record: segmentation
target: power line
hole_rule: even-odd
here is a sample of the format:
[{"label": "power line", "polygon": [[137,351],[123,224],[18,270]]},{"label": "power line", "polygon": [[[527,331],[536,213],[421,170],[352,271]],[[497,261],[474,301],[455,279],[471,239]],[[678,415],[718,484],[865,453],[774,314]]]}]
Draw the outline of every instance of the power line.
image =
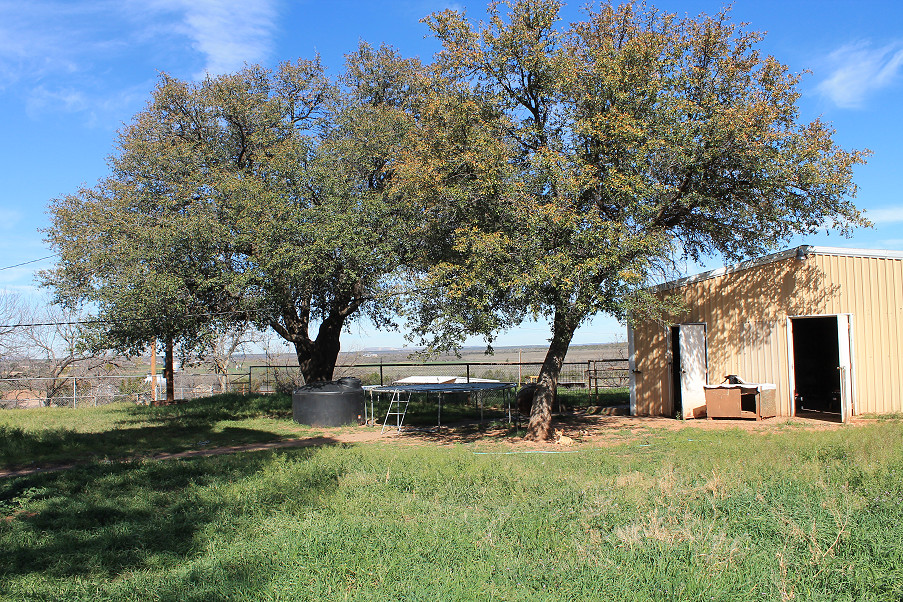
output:
[{"label": "power line", "polygon": [[230,315],[246,315],[257,312],[251,311],[225,311],[219,312],[192,314],[188,314],[177,316],[170,316],[147,318],[137,318],[126,320],[97,319],[54,322],[32,323],[25,323],[5,325],[0,325],[0,329],[8,329],[32,327],[47,326],[69,326],[95,324],[124,324],[136,322],[146,322],[157,321],[163,319],[176,319],[202,317],[216,317]]},{"label": "power line", "polygon": [[55,257],[59,255],[58,253],[54,254],[37,259],[20,263],[13,265],[4,267],[0,267],[0,271],[11,269],[39,262]]}]

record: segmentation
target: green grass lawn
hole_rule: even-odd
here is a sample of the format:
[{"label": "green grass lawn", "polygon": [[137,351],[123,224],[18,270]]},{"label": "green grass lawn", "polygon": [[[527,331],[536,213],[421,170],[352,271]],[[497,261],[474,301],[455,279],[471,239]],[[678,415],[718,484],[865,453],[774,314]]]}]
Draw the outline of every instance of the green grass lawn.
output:
[{"label": "green grass lawn", "polygon": [[585,389],[566,389],[562,388],[558,390],[558,397],[565,407],[580,408],[594,406],[601,406],[599,407],[629,404],[629,390],[626,386],[621,388],[613,388],[601,389],[597,392]]},{"label": "green grass lawn", "polygon": [[24,468],[61,462],[66,463],[123,458],[159,452],[174,452],[205,447],[266,442],[290,436],[295,437],[310,434],[311,430],[291,421],[291,398],[287,395],[251,395],[225,394],[176,405],[152,407],[121,403],[93,408],[43,408],[27,410],[0,411],[0,468]]},{"label": "green grass lawn", "polygon": [[[610,439],[607,446],[580,445],[553,449],[568,453],[524,453],[528,447],[486,442],[458,445],[413,445],[404,437],[386,442],[238,454],[162,462],[92,463],[69,470],[0,480],[0,599],[17,600],[901,600],[903,584],[903,421],[887,420],[864,426],[811,431],[791,425],[766,432],[650,428]],[[206,427],[210,433],[231,411],[242,413],[251,430],[278,436],[278,412],[247,410],[238,402]],[[98,439],[68,440],[69,448],[91,458]],[[40,427],[17,427],[39,440]],[[101,433],[103,419],[84,432]]]}]

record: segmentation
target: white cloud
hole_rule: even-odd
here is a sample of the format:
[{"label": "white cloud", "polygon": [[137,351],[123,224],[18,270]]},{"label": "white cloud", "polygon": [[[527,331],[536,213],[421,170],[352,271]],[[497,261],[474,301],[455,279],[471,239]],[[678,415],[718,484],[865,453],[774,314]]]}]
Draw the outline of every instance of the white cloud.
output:
[{"label": "white cloud", "polygon": [[832,66],[831,75],[816,86],[818,91],[842,108],[860,108],[868,95],[876,91],[890,86],[896,82],[903,67],[903,44],[896,42],[880,48],[872,48],[867,41],[843,46],[828,55],[828,61]]},{"label": "white cloud", "polygon": [[238,70],[246,63],[264,63],[272,55],[280,0],[78,0],[0,0],[0,96],[14,96],[32,119],[39,119],[48,114],[61,113],[78,116],[86,127],[115,128],[139,108],[153,86],[159,72],[166,71],[178,77],[204,77]]},{"label": "white cloud", "polygon": [[116,62],[130,60],[143,75],[161,69],[175,74],[204,65],[197,77],[237,70],[245,63],[265,62],[272,53],[280,0],[91,0],[71,1],[65,0],[0,0],[0,94],[7,90],[32,90],[26,94],[33,110],[43,102],[71,111],[83,100],[116,93],[110,86],[121,73]]},{"label": "white cloud", "polygon": [[888,208],[884,208],[868,210],[865,216],[876,224],[886,224],[899,223],[903,222],[903,207],[890,207]]},{"label": "white cloud", "polygon": [[33,117],[40,113],[50,110],[65,112],[75,112],[85,110],[88,106],[88,102],[83,91],[71,89],[63,89],[51,90],[41,86],[32,89],[26,101],[26,107],[29,114]]},{"label": "white cloud", "polygon": [[[35,80],[49,73],[70,71],[75,67],[63,50],[63,42],[54,31],[52,16],[47,14],[46,5],[40,2],[30,3],[0,1],[0,79],[0,91],[23,80]],[[70,36],[70,43],[74,41],[75,33]],[[80,39],[74,46],[80,45]]]},{"label": "white cloud", "polygon": [[192,40],[192,45],[206,57],[204,72],[195,76],[200,78],[207,73],[214,75],[234,71],[241,68],[246,63],[263,62],[272,52],[272,37],[276,28],[277,9],[275,0],[153,0],[148,6],[151,10],[155,9],[174,12],[180,15],[181,22],[178,31]]}]

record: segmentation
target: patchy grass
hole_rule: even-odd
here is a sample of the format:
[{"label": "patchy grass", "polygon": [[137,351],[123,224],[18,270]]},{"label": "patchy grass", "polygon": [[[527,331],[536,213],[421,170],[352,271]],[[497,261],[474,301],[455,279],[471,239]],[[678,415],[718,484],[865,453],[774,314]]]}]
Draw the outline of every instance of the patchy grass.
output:
[{"label": "patchy grass", "polygon": [[180,600],[598,600],[900,600],[903,593],[903,422],[891,420],[862,426],[813,431],[792,428],[756,434],[738,430],[648,429],[640,436],[606,447],[579,445],[552,454],[502,444],[412,445],[405,438],[392,443],[285,450],[173,461],[86,466],[63,472],[0,480],[0,595],[3,599]]},{"label": "patchy grass", "polygon": [[593,390],[581,389],[570,389],[558,388],[558,397],[565,407],[582,408],[593,406],[600,406],[602,407],[629,404],[629,388],[623,387],[621,388],[615,388],[599,389],[598,393]]},{"label": "patchy grass", "polygon": [[0,411],[0,467],[7,468],[130,457],[163,451],[174,452],[202,447],[264,442],[311,432],[291,421],[291,398],[286,395],[251,395],[225,394],[170,406],[152,407],[123,403],[93,408],[44,408]]}]

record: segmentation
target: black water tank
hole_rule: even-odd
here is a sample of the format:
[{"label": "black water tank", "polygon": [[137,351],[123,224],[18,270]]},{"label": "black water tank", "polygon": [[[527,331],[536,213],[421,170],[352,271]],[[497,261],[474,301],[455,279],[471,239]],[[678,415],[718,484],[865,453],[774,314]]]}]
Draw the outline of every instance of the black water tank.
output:
[{"label": "black water tank", "polygon": [[336,381],[311,383],[295,390],[292,396],[293,418],[297,423],[321,427],[327,427],[356,424],[363,412],[364,404],[364,392],[359,379],[347,377]]}]

